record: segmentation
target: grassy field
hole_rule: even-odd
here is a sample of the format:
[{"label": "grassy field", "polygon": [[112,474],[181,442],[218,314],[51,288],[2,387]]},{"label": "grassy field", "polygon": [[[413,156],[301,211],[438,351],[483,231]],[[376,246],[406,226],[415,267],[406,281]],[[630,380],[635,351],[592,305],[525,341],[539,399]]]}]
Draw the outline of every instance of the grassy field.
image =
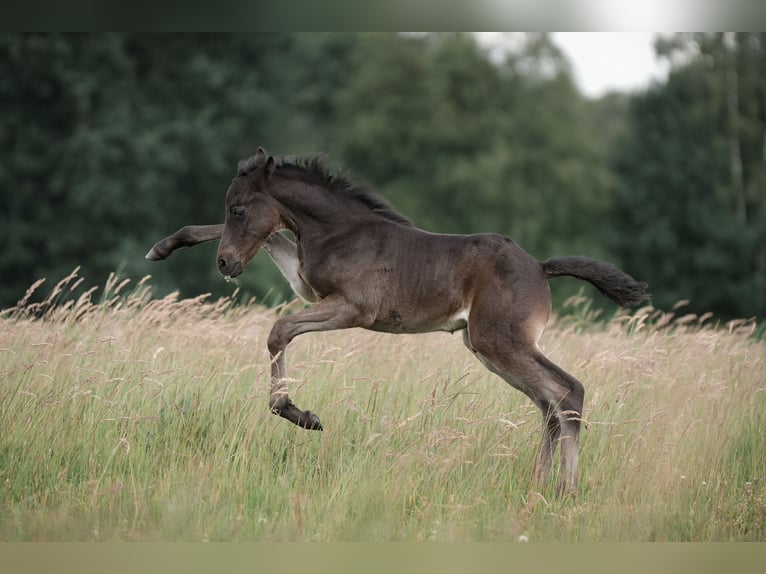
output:
[{"label": "grassy field", "polygon": [[73,303],[59,304],[77,279],[74,275],[46,301],[0,316],[0,540],[285,541],[539,541],[766,540],[766,344],[752,339],[753,323],[708,326],[705,318],[665,314],[647,309],[595,325],[582,304],[573,318],[552,322],[540,343],[546,354],[586,384],[586,426],[581,439],[581,489],[577,500],[562,500],[530,489],[528,482],[539,436],[539,415],[528,399],[488,372],[464,349],[459,334],[396,336],[354,330],[301,336],[290,346],[291,395],[299,406],[319,412],[326,430],[322,434],[303,431],[267,413],[268,371],[266,338],[277,311],[223,301],[150,299],[147,283],[133,288],[110,280],[102,295],[88,295]]}]

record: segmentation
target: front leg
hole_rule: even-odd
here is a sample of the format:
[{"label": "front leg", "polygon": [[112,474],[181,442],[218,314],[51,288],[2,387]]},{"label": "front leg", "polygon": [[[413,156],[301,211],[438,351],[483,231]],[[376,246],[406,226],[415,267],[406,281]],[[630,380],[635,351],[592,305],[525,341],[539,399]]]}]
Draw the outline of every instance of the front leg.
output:
[{"label": "front leg", "polygon": [[361,311],[358,306],[350,303],[340,296],[330,296],[314,306],[278,320],[273,326],[268,338],[268,347],[271,359],[271,384],[269,402],[271,412],[278,415],[303,428],[311,430],[323,430],[318,416],[313,412],[300,410],[288,396],[285,350],[289,343],[297,336],[303,333],[357,327],[367,327],[372,324],[374,316]]},{"label": "front leg", "polygon": [[215,225],[192,225],[183,227],[171,235],[156,243],[146,255],[146,259],[154,261],[166,259],[176,250],[180,248],[192,246],[205,242],[220,239],[223,231],[223,224]]},{"label": "front leg", "polygon": [[[319,301],[320,297],[302,278],[299,273],[299,265],[297,245],[286,237],[275,231],[265,242],[263,246],[272,259],[295,293],[305,301],[310,303]],[[205,242],[220,239],[223,229],[223,224],[216,225],[192,225],[183,227],[171,235],[156,243],[145,256],[148,260],[157,261],[167,259],[175,250],[185,247],[190,247]]]}]

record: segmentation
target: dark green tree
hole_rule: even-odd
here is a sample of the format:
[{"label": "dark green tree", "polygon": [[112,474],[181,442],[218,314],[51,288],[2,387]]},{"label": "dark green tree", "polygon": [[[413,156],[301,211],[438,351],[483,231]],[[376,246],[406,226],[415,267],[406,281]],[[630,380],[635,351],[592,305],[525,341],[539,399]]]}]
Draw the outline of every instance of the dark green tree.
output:
[{"label": "dark green tree", "polygon": [[700,313],[711,311],[725,317],[740,317],[766,313],[766,189],[764,185],[766,117],[766,58],[763,34],[697,34],[676,36],[657,43],[659,53],[682,61],[673,69],[666,84],[658,85],[632,101],[628,134],[616,155],[616,168],[620,182],[614,198],[613,243],[630,271],[651,282],[656,304],[667,308],[679,300],[689,299],[692,310]]},{"label": "dark green tree", "polygon": [[[118,267],[130,277],[152,272],[161,291],[179,288],[184,296],[212,290],[218,294],[230,291],[215,270],[212,244],[180,253],[163,265],[151,265],[141,257],[155,240],[188,223],[222,220],[223,194],[239,159],[249,155],[261,144],[288,151],[309,132],[297,95],[294,70],[311,52],[299,36],[284,34],[238,35],[152,35],[130,34],[68,35],[40,34],[0,36],[0,152],[4,158],[0,165],[0,238],[6,248],[0,260],[0,306],[13,304],[37,277],[47,277],[53,282],[80,264],[89,283],[97,284]],[[246,279],[245,290],[263,295],[274,283],[286,295],[287,289],[269,263]]]},{"label": "dark green tree", "polygon": [[339,157],[363,174],[422,227],[445,232],[469,232],[492,231],[507,233],[539,256],[570,250],[605,253],[609,250],[598,246],[607,209],[609,176],[602,149],[595,142],[589,105],[573,86],[565,60],[545,35],[533,35],[503,62],[493,62],[469,34],[440,34],[424,36],[383,35],[366,38],[358,55],[357,69],[339,95],[340,118],[333,143]]}]

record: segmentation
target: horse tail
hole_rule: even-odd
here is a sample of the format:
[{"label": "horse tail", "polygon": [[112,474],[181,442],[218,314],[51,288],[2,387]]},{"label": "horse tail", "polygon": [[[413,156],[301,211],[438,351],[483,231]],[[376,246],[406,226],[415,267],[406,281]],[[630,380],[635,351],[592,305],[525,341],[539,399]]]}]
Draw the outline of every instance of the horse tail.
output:
[{"label": "horse tail", "polygon": [[648,283],[638,281],[612,264],[599,260],[581,256],[573,256],[569,257],[553,257],[541,263],[547,279],[563,276],[571,276],[589,282],[606,297],[618,305],[624,307],[637,305],[650,297],[646,292]]}]

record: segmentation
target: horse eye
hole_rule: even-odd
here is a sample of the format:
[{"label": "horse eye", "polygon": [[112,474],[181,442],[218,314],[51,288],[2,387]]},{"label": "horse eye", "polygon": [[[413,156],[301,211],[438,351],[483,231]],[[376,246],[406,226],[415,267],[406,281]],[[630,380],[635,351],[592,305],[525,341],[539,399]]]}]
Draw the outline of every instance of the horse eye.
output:
[{"label": "horse eye", "polygon": [[243,206],[234,206],[230,208],[230,213],[235,219],[242,220],[245,218],[246,210]]}]

